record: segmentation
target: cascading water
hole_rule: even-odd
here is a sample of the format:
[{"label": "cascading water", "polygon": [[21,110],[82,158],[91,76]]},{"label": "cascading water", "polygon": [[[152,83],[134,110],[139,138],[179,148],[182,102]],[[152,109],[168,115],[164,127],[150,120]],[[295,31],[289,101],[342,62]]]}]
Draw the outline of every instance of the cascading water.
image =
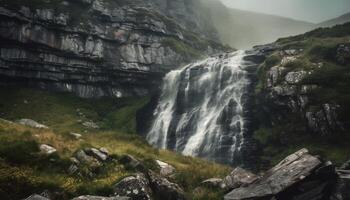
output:
[{"label": "cascading water", "polygon": [[163,85],[162,92],[158,105],[154,113],[154,123],[146,137],[149,143],[159,148],[170,149],[180,152],[186,155],[197,156],[224,163],[232,163],[239,157],[244,140],[245,123],[244,116],[244,100],[243,96],[249,83],[246,73],[244,69],[245,65],[243,58],[246,54],[242,51],[235,51],[237,52],[216,56],[210,57],[204,60],[188,65],[181,69],[172,71],[165,76]]}]

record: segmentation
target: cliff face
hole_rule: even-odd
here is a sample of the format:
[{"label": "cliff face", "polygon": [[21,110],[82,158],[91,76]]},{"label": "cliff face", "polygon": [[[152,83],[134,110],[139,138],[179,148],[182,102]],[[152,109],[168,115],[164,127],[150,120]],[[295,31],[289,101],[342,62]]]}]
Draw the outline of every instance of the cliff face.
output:
[{"label": "cliff face", "polygon": [[350,55],[348,39],[350,34],[348,30],[350,23],[328,29],[320,29],[298,36],[278,40],[276,43],[264,46],[256,47],[261,54],[268,56],[259,67],[258,76],[258,82],[255,92],[255,99],[256,103],[255,114],[258,123],[255,136],[260,142],[264,151],[262,156],[272,162],[275,155],[277,159],[293,150],[302,146],[306,146],[312,150],[325,155],[332,160],[339,163],[343,162],[348,151],[348,143],[350,139],[348,135],[349,127],[349,100],[348,89],[350,85],[349,73]]},{"label": "cliff face", "polygon": [[114,96],[118,97],[146,95],[158,86],[164,73],[196,58],[224,50],[224,48],[205,36],[201,37],[194,33],[187,30],[188,24],[198,24],[193,30],[199,32],[202,26],[198,20],[185,15],[181,17],[194,20],[177,22],[180,16],[181,5],[186,6],[183,1],[162,2],[152,1],[147,2],[129,1],[78,0],[64,1],[56,0],[26,3],[19,3],[1,0],[3,7],[0,8],[0,37],[1,43],[0,68],[1,84],[25,84],[55,90],[72,92],[82,97],[91,97]]}]

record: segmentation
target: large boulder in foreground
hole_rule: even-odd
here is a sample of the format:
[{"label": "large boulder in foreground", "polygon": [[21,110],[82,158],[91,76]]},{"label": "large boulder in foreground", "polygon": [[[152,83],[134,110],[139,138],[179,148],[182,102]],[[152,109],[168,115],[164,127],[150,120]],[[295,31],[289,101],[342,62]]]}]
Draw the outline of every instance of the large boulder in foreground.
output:
[{"label": "large boulder in foreground", "polygon": [[300,200],[307,200],[328,199],[330,194],[331,187],[334,183],[336,176],[334,166],[328,162],[324,163],[317,157],[310,155],[307,149],[302,149],[286,158],[273,168],[266,172],[266,174],[257,181],[245,187],[241,187],[233,190],[224,197],[225,200],[263,200],[267,199]]},{"label": "large boulder in foreground", "polygon": [[145,175],[141,173],[138,173],[133,176],[130,176],[123,179],[114,186],[114,195],[117,196],[126,196],[133,200],[151,200],[152,194],[152,192],[149,186],[149,182]]},{"label": "large boulder in foreground", "polygon": [[237,167],[227,176],[224,178],[221,184],[221,188],[227,189],[229,190],[237,188],[241,186],[244,186],[252,183],[258,179],[258,176],[246,170],[239,167]]},{"label": "large boulder in foreground", "polygon": [[149,179],[151,188],[154,193],[154,195],[155,199],[168,200],[184,200],[185,198],[184,192],[180,186],[167,180],[167,179],[157,174],[152,171],[149,171],[148,174]]}]

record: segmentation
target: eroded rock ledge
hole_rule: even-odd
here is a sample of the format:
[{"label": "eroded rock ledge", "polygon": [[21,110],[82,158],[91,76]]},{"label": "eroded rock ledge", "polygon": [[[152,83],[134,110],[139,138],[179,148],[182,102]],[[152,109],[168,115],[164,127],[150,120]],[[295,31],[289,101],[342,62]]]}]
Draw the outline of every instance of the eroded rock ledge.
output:
[{"label": "eroded rock ledge", "polygon": [[[193,37],[172,19],[159,13],[151,7],[141,7],[126,3],[122,5],[100,0],[93,1],[66,1],[54,9],[54,5],[49,8],[39,9],[24,7],[13,9],[0,7],[0,40],[2,44],[0,48],[0,68],[1,84],[21,84],[37,86],[49,89],[72,92],[82,97],[94,97],[111,96],[120,97],[145,95],[158,86],[164,73],[194,59],[198,56],[217,52],[223,49],[219,46],[213,46],[209,40],[198,38],[193,42]],[[82,12],[79,16],[75,12]]]}]

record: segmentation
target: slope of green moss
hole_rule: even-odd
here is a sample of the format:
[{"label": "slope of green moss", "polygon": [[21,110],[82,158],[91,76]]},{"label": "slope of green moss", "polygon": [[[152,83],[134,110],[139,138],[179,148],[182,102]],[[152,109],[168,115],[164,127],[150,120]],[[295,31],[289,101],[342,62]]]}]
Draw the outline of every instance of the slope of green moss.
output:
[{"label": "slope of green moss", "polygon": [[[58,192],[60,199],[67,199],[80,195],[108,195],[112,193],[112,186],[124,177],[135,172],[119,164],[113,164],[106,166],[98,176],[92,179],[87,179],[68,174],[67,170],[70,164],[69,158],[79,149],[87,147],[105,147],[116,158],[129,154],[140,160],[151,169],[156,169],[154,160],[158,159],[173,165],[178,172],[170,180],[179,184],[185,189],[188,199],[222,199],[223,192],[208,188],[202,188],[195,190],[204,179],[215,177],[223,177],[231,171],[230,167],[220,165],[199,159],[184,156],[165,150],[157,150],[146,143],[143,138],[135,134],[136,111],[148,102],[148,98],[134,99],[82,99],[66,93],[52,93],[33,89],[19,88],[0,88],[0,110],[1,118],[12,120],[24,118],[29,118],[49,126],[51,129],[36,129],[5,121],[0,119],[0,196],[10,200],[21,199],[33,193],[40,193],[46,189]],[[38,148],[38,144],[48,144],[56,148],[58,152],[48,157],[41,155]],[[92,120],[102,128],[98,129],[88,129],[81,124],[80,120]],[[71,136],[70,132],[82,133],[82,140],[78,140]]]}]

